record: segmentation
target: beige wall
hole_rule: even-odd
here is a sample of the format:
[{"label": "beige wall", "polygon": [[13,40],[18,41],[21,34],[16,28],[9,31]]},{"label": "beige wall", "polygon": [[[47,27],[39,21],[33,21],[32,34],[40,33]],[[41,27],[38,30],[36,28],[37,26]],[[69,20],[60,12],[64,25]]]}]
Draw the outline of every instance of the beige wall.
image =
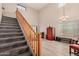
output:
[{"label": "beige wall", "polygon": [[[35,28],[35,26],[39,25],[38,24],[37,22],[38,18],[38,15],[36,10],[26,5],[25,8],[26,6],[26,10],[25,11],[23,10],[24,11],[20,10],[21,12],[29,23],[31,25]],[[16,13],[17,4],[15,3],[5,3],[3,4],[2,4],[5,9],[4,11],[3,9],[3,15],[6,16],[16,18],[16,14],[15,11]]]},{"label": "beige wall", "polygon": [[28,22],[32,25],[37,25],[38,16],[37,15],[37,11],[33,9],[30,7],[26,7],[26,10],[24,11],[20,10],[20,11],[24,16]]},{"label": "beige wall", "polygon": [[20,10],[20,11],[28,22],[29,22],[30,26],[31,24],[32,26],[36,31],[35,27],[36,28],[37,25],[38,27],[37,19],[38,21],[38,15],[37,11],[32,8],[28,6],[27,6],[25,11]]},{"label": "beige wall", "polygon": [[2,4],[0,2],[0,22],[1,24],[2,14]]},{"label": "beige wall", "polygon": [[[47,6],[42,9],[38,11],[34,9],[29,6],[26,5],[26,10],[24,11],[20,10],[28,22],[35,27],[36,26],[38,26],[38,29],[40,29],[40,32],[45,32],[46,34],[46,28],[49,26],[55,27],[56,31],[56,36],[59,36],[64,34],[61,32],[62,28],[61,23],[62,25],[62,20],[58,19],[62,16],[63,16],[63,7],[61,7],[59,9],[58,4],[48,4]],[[65,21],[70,22],[70,20],[72,24],[73,20],[75,20],[73,21],[79,20],[79,4],[67,4],[64,6],[65,8],[65,15],[69,16],[68,20]],[[15,13],[16,9],[16,4],[8,4],[5,6],[6,5],[2,5],[6,8],[5,9],[3,13],[3,15],[11,17],[16,17]]]},{"label": "beige wall", "polygon": [[[40,12],[39,18],[40,18],[39,22],[40,30],[41,32],[45,32],[46,34],[46,28],[49,26],[55,27],[57,31],[57,28],[58,22],[59,22],[57,18],[58,18],[58,17],[57,4],[49,4],[47,7],[43,8]],[[56,34],[57,32],[56,30]]]},{"label": "beige wall", "polygon": [[[75,3],[77,4],[73,3],[69,3],[71,4],[66,4],[64,7],[65,11],[65,15],[69,16],[69,19],[67,20],[74,20],[79,19],[79,4]],[[63,14],[63,7],[59,8],[58,9],[58,15],[60,18]]]},{"label": "beige wall", "polygon": [[[49,26],[55,27],[56,31],[56,36],[57,36],[63,35],[64,34],[60,31],[63,30],[61,25],[62,21],[63,20],[58,19],[62,16],[63,16],[63,8],[64,7],[59,8],[57,4],[49,4],[48,6],[44,8],[40,11],[39,20],[40,31],[46,32],[46,28]],[[79,4],[67,4],[64,6],[65,8],[65,13],[68,17],[69,15],[69,19],[65,21],[70,22],[71,20],[71,24],[73,22],[76,21],[75,22],[79,20]],[[65,32],[65,34],[66,34],[66,33]],[[71,34],[72,34],[72,33],[71,32]],[[68,35],[68,34],[67,33],[67,35]],[[73,20],[74,20],[74,21],[73,21]]]},{"label": "beige wall", "polygon": [[[28,21],[31,25],[37,25],[38,15],[37,16],[37,11],[30,7],[26,5],[26,10],[25,11],[21,11],[24,16]],[[2,4],[5,9],[4,11],[3,9],[3,15],[6,16],[15,18],[16,17],[16,13],[14,12],[16,12],[17,4],[15,3],[4,3]]]},{"label": "beige wall", "polygon": [[[79,26],[78,26],[79,25],[79,4],[66,4],[64,7],[65,8],[65,15],[70,17],[66,21],[62,22],[59,23],[60,26],[59,26],[60,30],[59,30],[59,35],[63,35],[63,36],[79,36]],[[62,10],[63,10],[62,7],[58,9],[58,17],[61,17],[63,15]],[[63,27],[61,26],[62,23]],[[62,32],[62,31],[64,31]],[[65,32],[63,33],[63,32]]]},{"label": "beige wall", "polygon": [[15,3],[6,3],[2,4],[5,9],[4,11],[3,9],[3,15],[6,16],[16,18],[16,13],[15,15],[17,4]]}]

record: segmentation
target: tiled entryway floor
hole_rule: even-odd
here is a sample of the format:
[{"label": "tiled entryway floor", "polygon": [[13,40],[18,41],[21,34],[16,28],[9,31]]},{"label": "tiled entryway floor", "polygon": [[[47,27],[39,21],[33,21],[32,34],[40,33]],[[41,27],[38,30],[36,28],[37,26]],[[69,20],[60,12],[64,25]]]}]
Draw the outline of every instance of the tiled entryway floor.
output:
[{"label": "tiled entryway floor", "polygon": [[69,56],[69,44],[67,43],[60,42],[56,41],[52,41],[44,39],[42,39],[42,50],[41,55],[44,56]]}]

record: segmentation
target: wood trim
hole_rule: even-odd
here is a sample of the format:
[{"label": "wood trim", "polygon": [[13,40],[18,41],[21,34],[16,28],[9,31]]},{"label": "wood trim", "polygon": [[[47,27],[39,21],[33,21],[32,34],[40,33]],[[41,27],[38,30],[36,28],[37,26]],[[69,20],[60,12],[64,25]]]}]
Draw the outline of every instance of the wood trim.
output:
[{"label": "wood trim", "polygon": [[[37,35],[30,24],[28,23],[24,17],[22,17],[24,19],[25,23],[27,23],[30,28],[34,33],[36,35],[37,37]],[[17,10],[16,13],[18,12],[21,16],[23,15]]]},{"label": "wood trim", "polygon": [[41,55],[40,54],[40,46],[41,48],[40,43],[41,36],[37,33],[35,32],[31,26],[26,20],[21,13],[17,10],[16,12],[16,16],[18,20],[20,25],[22,28],[23,29],[25,38],[29,38],[27,40],[29,44],[29,45],[31,48],[33,52],[33,54],[35,54],[37,56]]}]

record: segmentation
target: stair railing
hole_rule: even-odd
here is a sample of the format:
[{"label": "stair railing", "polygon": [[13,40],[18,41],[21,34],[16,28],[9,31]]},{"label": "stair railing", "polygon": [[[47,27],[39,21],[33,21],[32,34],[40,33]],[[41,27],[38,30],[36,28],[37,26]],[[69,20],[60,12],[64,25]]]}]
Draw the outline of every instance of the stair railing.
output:
[{"label": "stair railing", "polygon": [[40,48],[41,46],[41,42],[40,41],[41,37],[40,33],[35,32],[32,27],[27,21],[28,20],[24,18],[24,17],[19,10],[16,11],[16,15],[18,22],[19,22],[21,27],[22,27],[24,34],[25,38],[26,38],[29,45],[32,51],[35,56],[40,56],[41,52],[40,54],[41,50]]}]

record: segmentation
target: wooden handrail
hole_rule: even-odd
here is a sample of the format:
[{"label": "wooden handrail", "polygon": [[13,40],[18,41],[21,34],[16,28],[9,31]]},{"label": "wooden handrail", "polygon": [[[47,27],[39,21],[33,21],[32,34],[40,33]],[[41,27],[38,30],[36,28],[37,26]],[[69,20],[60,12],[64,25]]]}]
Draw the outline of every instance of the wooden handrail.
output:
[{"label": "wooden handrail", "polygon": [[24,35],[28,42],[29,46],[30,46],[32,51],[34,55],[39,56],[41,51],[39,50],[41,50],[40,47],[41,46],[40,43],[41,35],[33,30],[32,26],[30,25],[24,17],[18,9],[16,12],[16,16],[19,23],[22,28]]}]

